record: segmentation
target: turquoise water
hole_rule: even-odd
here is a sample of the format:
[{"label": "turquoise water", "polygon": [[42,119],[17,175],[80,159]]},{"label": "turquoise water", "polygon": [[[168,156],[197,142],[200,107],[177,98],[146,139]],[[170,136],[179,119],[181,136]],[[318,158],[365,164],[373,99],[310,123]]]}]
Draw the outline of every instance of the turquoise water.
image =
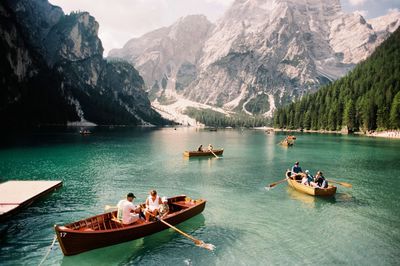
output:
[{"label": "turquoise water", "polygon": [[[400,172],[398,165],[400,158],[400,141],[353,136],[306,134],[299,134],[294,148],[285,148],[277,145],[283,134],[269,134],[254,130],[220,130],[216,132],[184,128],[146,129],[119,128],[109,129],[96,128],[92,136],[80,136],[74,129],[44,130],[23,136],[3,137],[0,152],[0,182],[15,179],[59,179],[64,181],[63,188],[38,201],[2,225],[5,230],[0,237],[0,265],[37,265],[45,255],[54,237],[53,225],[66,223],[103,212],[104,205],[114,204],[128,192],[134,192],[140,201],[144,200],[148,191],[154,187],[162,195],[186,194],[193,198],[203,198],[208,200],[205,212],[178,226],[181,230],[217,247],[213,252],[194,246],[191,241],[170,230],[137,240],[64,258],[57,242],[44,265],[305,265],[399,265],[400,237],[400,214],[399,210]],[[284,173],[298,159],[304,170],[322,170],[328,178],[353,184],[353,188],[338,187],[338,194],[332,199],[315,198],[295,192],[284,183],[269,191],[263,189],[266,185],[284,178]],[[182,151],[195,148],[202,143],[226,148],[222,159],[210,158],[183,159]]]}]

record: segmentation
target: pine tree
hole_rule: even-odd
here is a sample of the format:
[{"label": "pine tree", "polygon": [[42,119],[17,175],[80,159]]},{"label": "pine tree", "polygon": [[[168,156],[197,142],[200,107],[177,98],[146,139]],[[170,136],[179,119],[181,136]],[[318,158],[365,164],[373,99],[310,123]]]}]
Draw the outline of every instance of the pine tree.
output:
[{"label": "pine tree", "polygon": [[400,90],[395,96],[392,103],[390,113],[390,125],[392,129],[400,129]]}]

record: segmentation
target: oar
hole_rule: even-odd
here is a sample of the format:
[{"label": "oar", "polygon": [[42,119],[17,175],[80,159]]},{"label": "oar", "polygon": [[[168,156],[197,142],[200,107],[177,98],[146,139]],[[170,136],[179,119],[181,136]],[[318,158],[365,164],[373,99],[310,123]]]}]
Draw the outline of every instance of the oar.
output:
[{"label": "oar", "polygon": [[182,231],[176,227],[172,225],[160,218],[158,218],[154,215],[150,213],[150,215],[154,217],[163,223],[176,231],[186,237],[193,241],[197,246],[204,248],[208,250],[214,250],[215,246],[213,244],[209,244],[204,242],[201,240],[197,239]]},{"label": "oar", "polygon": [[104,210],[115,209],[119,208],[117,206],[109,205],[105,205]]},{"label": "oar", "polygon": [[218,157],[211,149],[210,152],[218,159],[221,157]]},{"label": "oar", "polygon": [[286,181],[288,179],[286,178],[284,179],[283,179],[279,181],[272,183],[265,187],[266,188],[268,189],[273,187],[277,185]]},{"label": "oar", "polygon": [[352,184],[345,182],[340,182],[332,180],[327,180],[328,182],[335,183],[341,185],[345,187],[351,188],[352,186]]}]

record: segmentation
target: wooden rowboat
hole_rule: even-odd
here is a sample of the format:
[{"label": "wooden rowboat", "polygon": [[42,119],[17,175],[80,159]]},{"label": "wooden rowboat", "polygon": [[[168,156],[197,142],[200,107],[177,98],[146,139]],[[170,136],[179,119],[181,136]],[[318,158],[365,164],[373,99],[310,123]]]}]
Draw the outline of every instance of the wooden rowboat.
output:
[{"label": "wooden rowboat", "polygon": [[78,132],[82,135],[88,135],[92,134],[92,132],[88,130],[82,130]]},{"label": "wooden rowboat", "polygon": [[336,186],[328,185],[328,188],[318,188],[301,184],[301,175],[298,175],[294,178],[290,177],[290,171],[286,172],[287,181],[289,185],[290,186],[296,190],[303,193],[314,196],[333,196],[336,192],[337,188]]},{"label": "wooden rowboat", "polygon": [[[58,241],[65,256],[73,255],[99,248],[116,244],[141,238],[161,231],[170,227],[159,221],[154,221],[146,222],[140,219],[136,222],[130,225],[124,225],[116,220],[116,211],[113,211],[88,218],[62,226],[55,224],[55,229]],[[163,220],[173,225],[178,224],[199,214],[204,210],[206,201],[201,199],[197,200],[191,200],[184,195],[180,195],[168,199],[170,212]]]},{"label": "wooden rowboat", "polygon": [[215,156],[212,153],[212,152],[216,155],[222,155],[224,150],[223,148],[221,149],[215,149],[211,151],[213,152],[208,151],[201,151],[203,152],[195,151],[186,151],[184,152],[184,156],[188,157],[205,156]]},{"label": "wooden rowboat", "polygon": [[283,146],[290,147],[288,146],[293,146],[294,142],[292,141],[284,140],[279,143]]}]

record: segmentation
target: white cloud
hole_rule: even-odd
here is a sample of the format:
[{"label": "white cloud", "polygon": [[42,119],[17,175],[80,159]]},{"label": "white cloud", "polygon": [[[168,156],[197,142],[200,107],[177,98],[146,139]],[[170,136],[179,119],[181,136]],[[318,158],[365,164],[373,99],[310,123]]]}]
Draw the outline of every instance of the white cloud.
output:
[{"label": "white cloud", "polygon": [[105,0],[81,0],[77,1],[65,0],[49,0],[52,4],[60,6],[66,14],[72,11],[88,11],[100,24],[99,33],[104,49],[104,56],[113,48],[120,48],[130,39],[134,37],[138,37],[150,31],[161,27],[168,26],[175,22],[178,18],[192,14],[205,14],[212,22],[220,17],[233,0],[117,0],[113,1]]},{"label": "white cloud", "polygon": [[354,12],[354,13],[359,14],[364,17],[364,18],[368,16],[368,11],[366,10],[357,10],[355,11]]},{"label": "white cloud", "polygon": [[358,6],[362,5],[367,1],[365,0],[349,0],[349,3],[353,6]]}]

